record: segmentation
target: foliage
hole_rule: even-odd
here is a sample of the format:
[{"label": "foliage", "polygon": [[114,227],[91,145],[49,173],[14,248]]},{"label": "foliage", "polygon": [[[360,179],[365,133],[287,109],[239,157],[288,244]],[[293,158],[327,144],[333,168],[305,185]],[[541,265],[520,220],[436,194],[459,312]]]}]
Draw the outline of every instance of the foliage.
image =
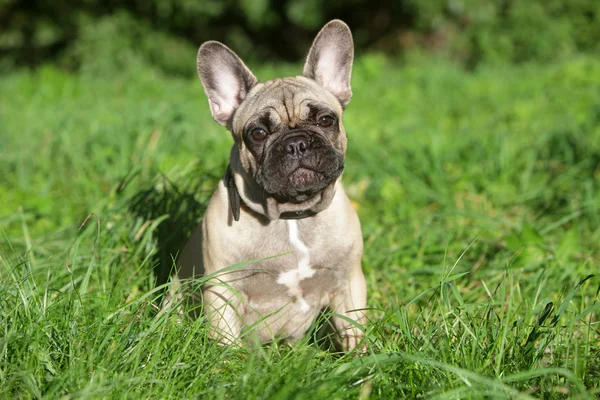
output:
[{"label": "foliage", "polygon": [[166,72],[189,76],[194,64],[188,61],[199,44],[207,40],[219,40],[228,44],[244,57],[252,60],[277,59],[296,61],[304,56],[310,42],[319,28],[331,18],[342,18],[352,27],[359,52],[376,50],[394,54],[418,51],[432,51],[470,67],[485,63],[505,63],[564,59],[581,52],[598,54],[600,31],[600,3],[596,0],[477,0],[405,0],[401,1],[335,0],[324,2],[313,0],[201,0],[152,0],[148,1],[96,0],[77,1],[73,0],[46,1],[2,0],[0,4],[0,53],[5,69],[16,64],[35,65],[49,61],[71,68],[94,64],[91,68],[102,71],[107,64],[122,64],[134,59],[159,66]]},{"label": "foliage", "polygon": [[[250,348],[219,347],[209,339],[203,319],[193,321],[156,309],[153,266],[167,263],[200,215],[226,164],[231,137],[211,119],[198,80],[169,77],[144,63],[132,63],[109,78],[100,73],[68,74],[50,65],[34,71],[18,71],[0,77],[0,91],[11,94],[0,99],[0,327],[0,397],[150,398],[369,398],[438,397],[585,398],[600,394],[599,276],[595,276],[600,257],[600,61],[589,56],[556,63],[503,67],[483,66],[471,74],[443,61],[416,58],[401,66],[380,56],[359,57],[353,77],[354,98],[344,117],[350,144],[344,182],[362,220],[365,243],[364,267],[369,293],[368,354],[337,355],[310,343],[316,332],[291,348],[276,343]],[[297,73],[299,66],[265,66],[255,71],[261,79]]]}]

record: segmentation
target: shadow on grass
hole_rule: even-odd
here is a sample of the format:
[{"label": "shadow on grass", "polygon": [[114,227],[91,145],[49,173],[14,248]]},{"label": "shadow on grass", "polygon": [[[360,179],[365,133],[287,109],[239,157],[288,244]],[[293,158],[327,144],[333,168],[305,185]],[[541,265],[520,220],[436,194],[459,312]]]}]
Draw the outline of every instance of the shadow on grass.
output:
[{"label": "shadow on grass", "polygon": [[156,286],[167,283],[174,266],[174,262],[195,228],[199,223],[207,206],[212,191],[204,188],[215,187],[219,177],[203,172],[189,172],[176,180],[172,180],[162,175],[152,181],[142,183],[133,195],[128,197],[127,208],[132,214],[141,219],[146,223],[164,218],[153,231],[154,240],[156,245],[156,252],[153,256],[152,263]]}]

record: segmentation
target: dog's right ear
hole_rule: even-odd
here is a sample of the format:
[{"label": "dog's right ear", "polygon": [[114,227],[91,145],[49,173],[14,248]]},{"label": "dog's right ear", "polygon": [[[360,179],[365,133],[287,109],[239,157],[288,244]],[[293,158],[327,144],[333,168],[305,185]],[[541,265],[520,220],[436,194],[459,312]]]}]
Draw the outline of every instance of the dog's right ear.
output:
[{"label": "dog's right ear", "polygon": [[204,43],[199,49],[197,57],[197,71],[208,99],[212,116],[220,125],[227,125],[238,107],[241,103],[250,89],[258,83],[257,79],[236,54],[220,42],[210,41]]}]

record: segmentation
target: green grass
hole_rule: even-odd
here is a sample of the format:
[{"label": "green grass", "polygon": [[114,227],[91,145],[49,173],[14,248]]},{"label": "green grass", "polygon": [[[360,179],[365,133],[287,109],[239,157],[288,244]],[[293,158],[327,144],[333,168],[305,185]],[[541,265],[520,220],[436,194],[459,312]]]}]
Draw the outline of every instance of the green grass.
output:
[{"label": "green grass", "polygon": [[[0,77],[0,397],[5,398],[362,398],[434,397],[439,398],[589,398],[600,395],[600,209],[600,60],[582,58],[556,64],[482,68],[472,74],[436,60],[415,60],[401,66],[373,55],[358,59],[353,77],[354,98],[344,118],[350,144],[344,182],[362,220],[365,243],[364,266],[369,292],[369,322],[366,326],[367,355],[337,355],[312,343],[311,336],[291,348],[281,344],[243,348],[218,347],[209,339],[205,324],[156,310],[153,269],[159,264],[166,265],[201,215],[214,186],[226,167],[231,137],[211,119],[199,81],[165,77],[150,69],[132,68],[109,78],[67,74],[50,67],[33,72],[19,71]],[[261,79],[297,73],[298,67],[282,66],[257,69]]]}]

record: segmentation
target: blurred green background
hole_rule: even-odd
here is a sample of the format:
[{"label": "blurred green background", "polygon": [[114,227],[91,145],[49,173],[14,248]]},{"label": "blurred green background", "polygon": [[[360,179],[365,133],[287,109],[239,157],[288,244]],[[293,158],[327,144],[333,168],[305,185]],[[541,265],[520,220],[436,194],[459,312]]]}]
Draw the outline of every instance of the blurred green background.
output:
[{"label": "blurred green background", "polygon": [[151,63],[169,74],[193,75],[193,55],[201,42],[211,39],[223,41],[251,62],[270,60],[296,61],[302,58],[315,33],[324,23],[333,18],[344,19],[352,28],[358,53],[379,51],[392,55],[405,55],[414,51],[434,52],[468,67],[490,62],[501,63],[556,60],[582,52],[598,53],[600,46],[600,2],[596,0],[405,0],[401,1],[337,0],[222,0],[54,0],[0,0],[0,54],[3,69],[19,66],[34,66],[47,62],[55,62],[69,70],[91,69],[96,73],[109,73],[133,62]]}]

